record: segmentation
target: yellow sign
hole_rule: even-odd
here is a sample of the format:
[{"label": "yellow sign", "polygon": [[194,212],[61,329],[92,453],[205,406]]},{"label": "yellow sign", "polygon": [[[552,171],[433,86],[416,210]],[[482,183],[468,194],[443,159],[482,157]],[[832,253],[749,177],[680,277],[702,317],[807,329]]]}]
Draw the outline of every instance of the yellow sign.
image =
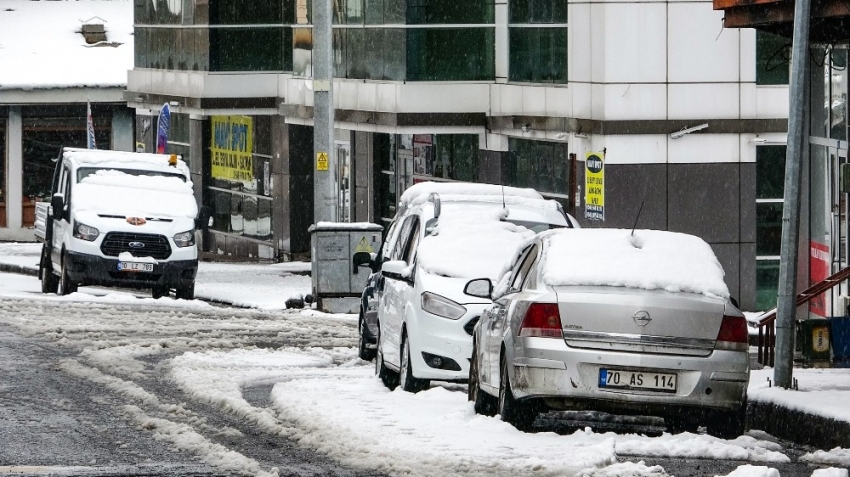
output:
[{"label": "yellow sign", "polygon": [[239,181],[251,181],[255,179],[252,154],[253,138],[253,119],[247,116],[212,116],[211,119],[213,132],[211,150],[211,177],[221,179]]},{"label": "yellow sign", "polygon": [[586,180],[585,197],[585,218],[592,220],[604,220],[604,198],[605,194],[604,179],[604,154],[600,153],[589,152],[586,156],[585,165],[585,176]]},{"label": "yellow sign", "polygon": [[329,169],[328,152],[317,152],[316,157],[316,171],[328,171]]},{"label": "yellow sign", "polygon": [[817,327],[812,330],[813,336],[812,347],[814,352],[822,353],[829,351],[829,343],[830,341],[828,328],[824,327]]},{"label": "yellow sign", "polygon": [[369,243],[366,238],[367,237],[362,237],[358,244],[355,248],[355,253],[360,252],[374,253],[374,250]]}]

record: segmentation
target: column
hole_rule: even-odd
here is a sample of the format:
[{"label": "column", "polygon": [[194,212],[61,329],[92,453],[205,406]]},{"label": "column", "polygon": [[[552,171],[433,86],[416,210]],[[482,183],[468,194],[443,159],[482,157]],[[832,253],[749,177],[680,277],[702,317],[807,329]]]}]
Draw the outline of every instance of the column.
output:
[{"label": "column", "polygon": [[12,105],[9,109],[6,140],[7,148],[6,171],[6,186],[4,192],[6,202],[7,226],[10,230],[20,229],[22,225],[22,164],[23,160],[22,153],[22,118],[21,107]]}]

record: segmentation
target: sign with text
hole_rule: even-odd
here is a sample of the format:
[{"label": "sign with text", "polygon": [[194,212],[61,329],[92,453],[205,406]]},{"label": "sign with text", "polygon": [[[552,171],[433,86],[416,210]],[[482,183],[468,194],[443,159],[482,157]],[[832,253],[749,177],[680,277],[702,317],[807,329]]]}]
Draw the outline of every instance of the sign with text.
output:
[{"label": "sign with text", "polygon": [[329,161],[327,152],[316,152],[316,171],[329,171]]},{"label": "sign with text", "polygon": [[585,218],[592,220],[604,220],[604,198],[605,194],[604,181],[604,155],[601,153],[588,152],[586,156],[585,165]]},{"label": "sign with text", "polygon": [[253,138],[253,123],[252,118],[245,116],[212,116],[211,119],[213,132],[212,136],[211,157],[211,174],[213,178],[238,181],[254,181],[254,172],[252,152]]},{"label": "sign with text", "polygon": [[[828,278],[831,274],[831,266],[830,247],[815,241],[810,241],[810,283],[813,285]],[[828,317],[827,302],[826,291],[809,301],[809,311],[812,313],[822,317]]]}]

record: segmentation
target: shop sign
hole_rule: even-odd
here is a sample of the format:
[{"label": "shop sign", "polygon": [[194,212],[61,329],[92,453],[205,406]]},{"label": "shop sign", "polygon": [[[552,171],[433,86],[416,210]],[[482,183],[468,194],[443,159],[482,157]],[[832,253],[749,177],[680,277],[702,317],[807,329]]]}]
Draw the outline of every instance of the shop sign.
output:
[{"label": "shop sign", "polygon": [[252,118],[245,116],[212,116],[211,121],[213,130],[211,152],[212,159],[211,168],[211,174],[213,178],[240,181],[254,181],[254,172],[252,152],[253,138],[253,123]]},{"label": "shop sign", "polygon": [[592,220],[604,220],[604,155],[601,153],[588,152],[586,156],[585,165],[585,176],[586,180],[585,195],[585,218]]},{"label": "shop sign", "polygon": [[327,152],[316,152],[316,171],[329,171],[329,160]]},{"label": "shop sign", "polygon": [[[831,275],[830,258],[830,248],[826,245],[814,241],[810,241],[810,281],[812,285],[826,279]],[[827,310],[826,293],[822,293],[810,301],[810,312],[822,317],[828,317]]]}]

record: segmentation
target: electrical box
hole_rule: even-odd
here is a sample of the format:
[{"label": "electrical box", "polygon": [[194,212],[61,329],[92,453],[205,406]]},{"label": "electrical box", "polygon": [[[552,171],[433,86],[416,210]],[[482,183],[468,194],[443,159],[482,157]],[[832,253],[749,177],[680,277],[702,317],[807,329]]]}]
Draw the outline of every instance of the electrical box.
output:
[{"label": "electrical box", "polygon": [[374,258],[381,249],[383,227],[370,223],[349,223],[321,222],[310,227],[311,239],[311,265],[312,291],[319,310],[332,313],[358,313],[361,295],[371,272],[370,266]]}]

